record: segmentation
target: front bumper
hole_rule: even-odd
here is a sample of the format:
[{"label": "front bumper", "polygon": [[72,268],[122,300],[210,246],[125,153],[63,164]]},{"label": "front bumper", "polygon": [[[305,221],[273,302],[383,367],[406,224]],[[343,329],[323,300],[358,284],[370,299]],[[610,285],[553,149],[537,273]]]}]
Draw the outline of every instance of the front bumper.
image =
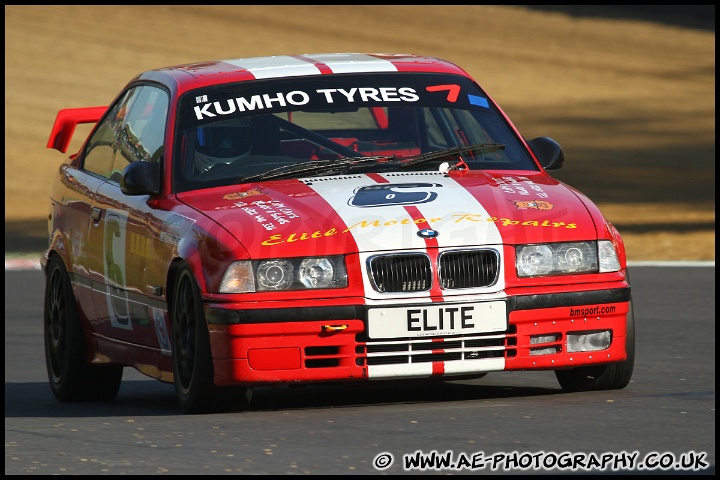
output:
[{"label": "front bumper", "polygon": [[[621,362],[626,359],[625,341],[627,316],[630,308],[630,287],[601,290],[506,297],[508,327],[506,331],[482,334],[373,340],[367,337],[367,306],[358,305],[241,310],[222,308],[221,304],[206,305],[215,373],[215,383],[219,385],[243,384],[248,385],[345,381],[400,378],[437,378],[478,375],[494,371],[561,369],[593,364]],[[568,352],[568,334],[590,334],[608,331],[610,345],[594,351]]]}]

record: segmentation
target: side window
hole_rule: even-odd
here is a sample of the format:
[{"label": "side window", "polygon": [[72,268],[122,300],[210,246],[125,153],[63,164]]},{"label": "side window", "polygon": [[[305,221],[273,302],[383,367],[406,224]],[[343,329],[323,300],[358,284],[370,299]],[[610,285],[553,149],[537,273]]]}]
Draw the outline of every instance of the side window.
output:
[{"label": "side window", "polygon": [[95,132],[87,146],[84,162],[84,168],[115,181],[119,180],[121,173],[128,164],[136,161],[159,162],[163,154],[164,136],[168,107],[168,96],[163,90],[150,86],[139,86],[128,90],[114,107]]},{"label": "side window", "polygon": [[115,132],[119,129],[118,124],[122,119],[120,114],[122,101],[114,107],[101,123],[91,137],[86,148],[83,163],[83,168],[88,171],[98,174],[105,177],[109,177],[111,172],[115,154],[116,136]]}]

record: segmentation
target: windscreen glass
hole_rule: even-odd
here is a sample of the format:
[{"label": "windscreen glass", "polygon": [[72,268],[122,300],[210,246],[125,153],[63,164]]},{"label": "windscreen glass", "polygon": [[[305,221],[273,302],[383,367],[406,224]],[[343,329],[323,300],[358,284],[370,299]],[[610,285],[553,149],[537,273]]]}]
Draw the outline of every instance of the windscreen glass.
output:
[{"label": "windscreen glass", "polygon": [[453,75],[418,73],[382,73],[302,77],[237,83],[201,89],[185,94],[179,105],[175,148],[174,189],[178,192],[213,186],[283,178],[298,178],[353,172],[365,173],[398,170],[435,170],[442,168],[517,170],[538,170],[512,130],[481,89],[467,78]]}]

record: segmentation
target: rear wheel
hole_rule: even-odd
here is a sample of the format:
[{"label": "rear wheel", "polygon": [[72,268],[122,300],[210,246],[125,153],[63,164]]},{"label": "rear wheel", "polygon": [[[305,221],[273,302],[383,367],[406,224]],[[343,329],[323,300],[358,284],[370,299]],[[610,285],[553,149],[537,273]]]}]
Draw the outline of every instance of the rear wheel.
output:
[{"label": "rear wheel", "polygon": [[631,301],[627,317],[626,347],[627,359],[621,362],[611,364],[582,367],[568,370],[556,370],[555,374],[560,385],[564,391],[572,392],[623,389],[628,385],[631,379],[634,367],[635,351],[635,335],[633,306]]},{"label": "rear wheel", "polygon": [[249,406],[252,390],[246,387],[219,387],[214,384],[214,372],[207,324],[205,320],[201,296],[193,275],[187,266],[180,266],[177,273],[171,311],[172,323],[172,350],[174,381],[179,407],[186,413],[205,413],[244,410]]},{"label": "rear wheel", "polygon": [[124,367],[117,365],[92,365],[87,362],[87,349],[69,277],[62,260],[58,257],[52,257],[48,262],[47,268],[44,307],[44,334],[45,354],[48,377],[53,394],[59,400],[65,402],[92,401],[108,401],[114,399],[119,391]]}]

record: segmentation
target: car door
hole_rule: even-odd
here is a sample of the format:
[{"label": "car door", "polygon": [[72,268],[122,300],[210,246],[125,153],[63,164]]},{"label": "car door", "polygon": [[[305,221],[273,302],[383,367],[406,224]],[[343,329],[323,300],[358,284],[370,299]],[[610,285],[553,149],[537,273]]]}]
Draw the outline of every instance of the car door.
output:
[{"label": "car door", "polygon": [[62,232],[61,248],[67,260],[67,266],[77,299],[77,304],[80,316],[88,322],[85,328],[95,329],[97,324],[91,285],[91,258],[93,249],[89,241],[89,237],[91,221],[91,209],[96,191],[105,181],[105,179],[76,167],[73,163],[61,166],[61,183],[55,186],[51,196],[51,223],[50,228],[53,233]]},{"label": "car door", "polygon": [[125,167],[132,162],[158,162],[162,166],[168,107],[168,94],[163,90],[147,84],[130,88],[122,97],[113,111],[112,128],[113,136],[112,161],[109,165],[97,162],[106,181],[99,186],[92,199],[89,243],[93,249],[91,270],[93,290],[93,302],[98,324],[97,330],[101,335],[124,342],[156,348],[169,353],[170,349],[166,326],[167,308],[164,301],[165,272],[172,253],[172,246],[158,239],[166,212],[154,212],[148,195],[130,196],[123,194],[120,188],[120,178]]}]

